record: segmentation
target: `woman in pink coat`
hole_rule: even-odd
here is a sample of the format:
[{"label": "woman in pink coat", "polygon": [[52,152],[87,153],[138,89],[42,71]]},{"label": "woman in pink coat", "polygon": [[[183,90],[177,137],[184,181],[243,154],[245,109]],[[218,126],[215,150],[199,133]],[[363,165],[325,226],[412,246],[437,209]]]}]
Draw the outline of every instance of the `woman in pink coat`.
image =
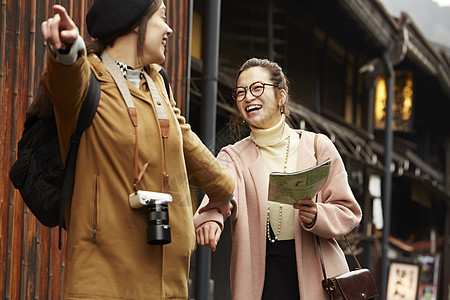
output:
[{"label": "woman in pink coat", "polygon": [[[337,150],[329,138],[321,134],[317,135],[317,161],[315,154],[314,141],[316,134],[311,132],[293,130],[286,123],[288,92],[287,79],[278,64],[264,59],[252,58],[243,64],[237,75],[236,87],[232,92],[242,119],[251,126],[251,135],[234,144],[223,148],[217,158],[234,176],[236,183],[235,196],[230,203],[222,207],[213,207],[206,196],[194,218],[198,245],[208,246],[214,251],[222,231],[224,222],[227,217],[231,217],[232,231],[231,285],[233,299],[304,299],[309,300],[328,299],[320,284],[323,278],[318,253],[315,242],[315,235],[320,237],[327,275],[334,276],[347,272],[348,268],[343,252],[334,238],[348,234],[360,221],[362,213],[349,185],[346,171],[342,160]],[[268,201],[268,181],[270,172],[290,172],[309,168],[328,158],[332,158],[329,176],[316,199],[302,200],[293,205],[289,205]]]}]

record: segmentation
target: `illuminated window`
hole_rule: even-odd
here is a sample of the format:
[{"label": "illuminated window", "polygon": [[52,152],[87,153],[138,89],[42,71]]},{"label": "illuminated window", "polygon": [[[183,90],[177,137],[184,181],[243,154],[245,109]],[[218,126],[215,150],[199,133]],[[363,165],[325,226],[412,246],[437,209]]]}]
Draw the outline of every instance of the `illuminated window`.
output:
[{"label": "illuminated window", "polygon": [[[393,120],[392,127],[394,131],[409,132],[412,128],[412,121],[413,97],[413,75],[411,71],[395,71],[395,80],[393,106]],[[380,130],[385,130],[386,105],[386,99],[387,95],[386,86],[386,82],[384,76],[380,76],[376,85],[374,114],[375,116],[375,129]]]},{"label": "illuminated window", "polygon": [[202,17],[199,12],[194,11],[193,15],[193,19],[191,41],[191,55],[196,58],[200,60],[202,59],[202,55],[201,51],[202,45]]}]

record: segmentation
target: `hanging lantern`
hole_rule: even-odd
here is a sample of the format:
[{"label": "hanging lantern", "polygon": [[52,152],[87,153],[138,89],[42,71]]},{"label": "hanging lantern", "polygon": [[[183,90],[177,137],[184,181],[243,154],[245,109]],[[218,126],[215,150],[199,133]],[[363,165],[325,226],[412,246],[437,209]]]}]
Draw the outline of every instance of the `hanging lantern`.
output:
[{"label": "hanging lantern", "polygon": [[[413,73],[409,71],[400,70],[395,72],[395,80],[393,106],[393,122],[392,127],[394,131],[406,132],[410,132],[412,128],[413,97]],[[376,84],[374,113],[375,129],[378,130],[385,130],[386,105],[386,98],[387,94],[386,87],[386,82],[384,76],[380,75]]]}]

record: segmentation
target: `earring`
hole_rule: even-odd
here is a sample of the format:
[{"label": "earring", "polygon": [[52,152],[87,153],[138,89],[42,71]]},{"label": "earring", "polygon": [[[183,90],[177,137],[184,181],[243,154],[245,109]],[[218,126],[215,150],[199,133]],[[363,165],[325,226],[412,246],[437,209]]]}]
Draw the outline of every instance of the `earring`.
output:
[{"label": "earring", "polygon": [[280,109],[281,114],[283,114],[284,110],[283,106],[281,106]]}]

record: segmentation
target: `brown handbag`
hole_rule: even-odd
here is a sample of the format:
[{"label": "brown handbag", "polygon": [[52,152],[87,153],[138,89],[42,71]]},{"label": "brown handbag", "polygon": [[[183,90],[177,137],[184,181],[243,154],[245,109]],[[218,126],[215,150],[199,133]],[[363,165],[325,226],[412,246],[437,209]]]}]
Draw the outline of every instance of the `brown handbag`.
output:
[{"label": "brown handbag", "polygon": [[[316,235],[317,246],[320,258],[322,271],[324,279],[322,282],[322,286],[330,300],[362,300],[371,299],[379,295],[371,273],[367,268],[362,269],[346,236],[344,236],[347,243],[358,266],[358,270],[351,271],[335,277],[327,278],[319,237]],[[316,133],[314,141],[314,148],[316,160],[317,160],[317,140],[318,136]],[[316,202],[317,200],[317,194],[316,196]]]},{"label": "brown handbag", "polygon": [[358,266],[357,270],[350,271],[339,276],[327,278],[326,274],[319,239],[316,235],[318,249],[320,258],[323,275],[325,279],[322,282],[322,287],[328,295],[329,299],[334,300],[360,300],[371,299],[379,295],[371,273],[368,269],[361,267],[348,241],[347,237],[345,237],[347,243]]}]

